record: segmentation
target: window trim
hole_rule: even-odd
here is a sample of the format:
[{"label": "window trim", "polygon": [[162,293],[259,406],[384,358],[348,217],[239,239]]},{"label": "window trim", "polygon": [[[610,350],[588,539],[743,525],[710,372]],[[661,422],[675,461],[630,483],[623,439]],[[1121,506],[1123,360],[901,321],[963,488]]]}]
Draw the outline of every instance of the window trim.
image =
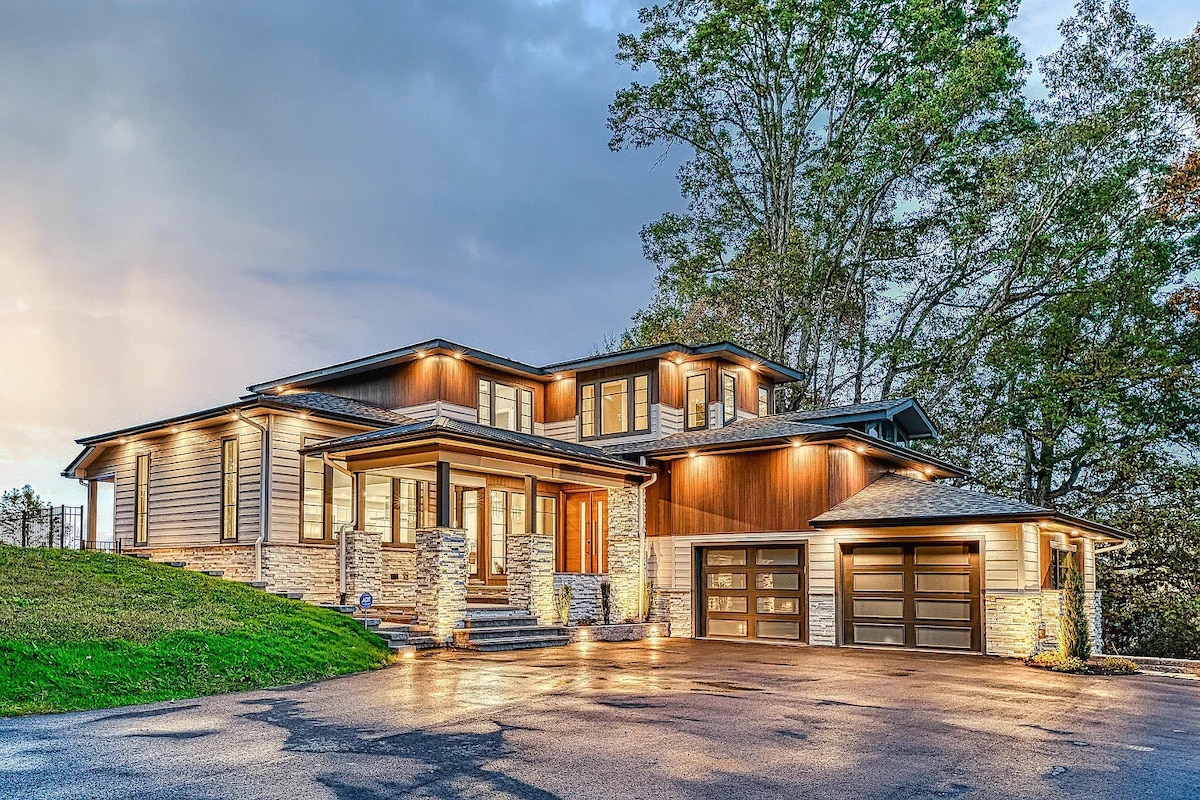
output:
[{"label": "window trim", "polygon": [[[135,493],[134,498],[134,518],[133,543],[135,547],[148,547],[149,531],[149,509],[151,454],[148,450],[136,455],[134,469]],[[143,494],[143,482],[145,490]]]},{"label": "window trim", "polygon": [[[728,425],[737,420],[738,416],[737,402],[738,394],[738,377],[736,373],[726,370],[721,370],[721,389],[722,395],[721,399],[722,409],[722,426]],[[727,397],[726,384],[730,379],[732,382],[732,404],[726,403]]]},{"label": "window trim", "polygon": [[[221,464],[219,539],[222,543],[238,541],[239,531],[240,491],[240,444],[238,435],[224,437],[220,440]],[[228,479],[230,472],[227,460],[229,444],[233,445],[233,466],[232,503],[230,504]],[[228,530],[226,511],[232,505],[233,510],[232,521],[232,531]]]},{"label": "window trim", "polygon": [[[535,421],[534,404],[534,393],[531,388],[518,384],[501,381],[485,377],[477,377],[476,407],[477,423],[491,427],[532,435]],[[502,386],[513,389],[516,394],[516,406],[515,413],[517,425],[515,429],[501,428],[495,424],[496,412],[496,386]],[[484,386],[488,400],[488,420],[483,419],[483,406],[482,399],[485,395]],[[526,409],[528,409],[528,431],[523,426]]]},{"label": "window trim", "polygon": [[[577,383],[576,392],[576,404],[577,436],[579,441],[587,441],[601,439],[610,439],[647,433],[652,430],[652,408],[654,404],[654,386],[652,374],[648,370],[640,372],[605,378],[596,378]],[[619,381],[626,383],[626,416],[628,423],[627,429],[622,432],[603,434],[602,396],[601,385]],[[637,392],[636,383],[639,378],[646,378],[646,409],[644,427],[637,427],[638,417],[636,396]],[[592,435],[584,435],[584,418],[583,397],[585,389],[592,388]]]},{"label": "window trim", "polygon": [[[709,429],[708,390],[708,371],[695,371],[684,375],[684,392],[683,396],[684,410],[684,430],[688,431]],[[703,403],[703,423],[699,425],[690,425],[690,412],[689,395],[692,391],[689,385],[693,377],[699,377],[702,381]]]}]

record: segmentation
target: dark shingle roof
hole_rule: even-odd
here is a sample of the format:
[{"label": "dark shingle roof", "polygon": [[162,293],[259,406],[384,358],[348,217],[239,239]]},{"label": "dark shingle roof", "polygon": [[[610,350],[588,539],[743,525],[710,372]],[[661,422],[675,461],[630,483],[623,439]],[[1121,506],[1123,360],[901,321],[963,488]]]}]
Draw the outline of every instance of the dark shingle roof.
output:
[{"label": "dark shingle roof", "polygon": [[893,399],[868,402],[810,410],[788,412],[778,415],[793,420],[815,420],[847,416],[888,410],[910,402],[912,398],[897,398]]},{"label": "dark shingle roof", "polygon": [[267,395],[260,398],[264,403],[338,416],[350,419],[356,419],[368,424],[394,426],[415,423],[414,419],[405,415],[363,402],[320,392],[311,391],[277,395]]},{"label": "dark shingle roof", "polygon": [[715,445],[792,438],[816,434],[827,434],[834,435],[844,431],[838,427],[793,421],[781,414],[766,417],[742,419],[722,427],[677,433],[655,440],[614,444],[602,448],[606,453],[618,455],[629,454],[647,454]]},{"label": "dark shingle roof", "polygon": [[1026,517],[1053,514],[1049,510],[1036,506],[958,487],[889,473],[883,475],[862,490],[812,520],[814,525],[838,522],[879,522],[899,519],[914,520],[959,517]]},{"label": "dark shingle roof", "polygon": [[444,431],[475,439],[513,446],[528,451],[536,451],[638,471],[645,471],[631,462],[596,448],[550,438],[501,429],[440,416],[433,419],[401,425],[326,441],[307,449],[311,452],[336,452],[374,444],[383,444],[421,437],[422,435]]}]

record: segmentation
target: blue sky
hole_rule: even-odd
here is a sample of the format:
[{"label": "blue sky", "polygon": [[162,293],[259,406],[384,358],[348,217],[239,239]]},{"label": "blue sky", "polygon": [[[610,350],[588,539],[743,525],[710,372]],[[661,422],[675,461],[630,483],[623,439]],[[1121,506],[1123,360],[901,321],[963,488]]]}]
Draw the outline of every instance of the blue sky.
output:
[{"label": "blue sky", "polygon": [[[75,453],[75,437],[234,399],[250,383],[435,336],[451,338],[529,362],[551,362],[585,354],[625,325],[650,294],[655,271],[641,256],[639,228],[679,203],[672,164],[656,164],[658,153],[607,151],[606,104],[631,75],[613,60],[617,31],[635,29],[637,2],[432,2],[339,4],[291,1],[274,3],[112,4],[5,3],[0,10],[0,329],[0,489],[29,482],[54,501],[80,502],[80,488],[56,475]],[[1031,59],[1057,46],[1056,23],[1072,9],[1068,2],[1027,3],[1014,27]],[[1185,36],[1200,15],[1185,5],[1134,1],[1134,12],[1165,36]]]}]

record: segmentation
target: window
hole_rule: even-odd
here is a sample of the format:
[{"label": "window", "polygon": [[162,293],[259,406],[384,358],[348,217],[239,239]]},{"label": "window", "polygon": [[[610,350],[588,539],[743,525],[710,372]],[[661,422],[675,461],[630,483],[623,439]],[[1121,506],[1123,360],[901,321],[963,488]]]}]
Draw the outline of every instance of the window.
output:
[{"label": "window", "polygon": [[[302,538],[306,540],[325,540],[325,502],[326,466],[319,456],[304,456],[303,475],[302,523]],[[315,444],[316,440],[305,440],[305,446]]]},{"label": "window", "polygon": [[332,490],[331,497],[332,525],[331,534],[335,535],[340,533],[342,529],[353,522],[354,500],[354,483],[352,478],[339,470],[332,470]]},{"label": "window", "polygon": [[768,416],[770,413],[770,391],[768,387],[760,384],[758,387],[758,417]]},{"label": "window", "polygon": [[526,520],[525,514],[526,508],[526,496],[524,493],[514,492],[510,494],[509,502],[510,506],[510,531],[516,533],[524,533]]},{"label": "window", "polygon": [[646,431],[650,429],[650,388],[649,375],[640,375],[589,383],[581,384],[579,398],[580,432],[581,438],[593,438],[599,436],[611,436]]},{"label": "window", "polygon": [[1069,567],[1069,560],[1075,557],[1074,553],[1067,549],[1051,544],[1049,555],[1050,561],[1047,578],[1048,582],[1047,589],[1059,591],[1064,588]]},{"label": "window", "polygon": [[685,429],[699,429],[707,427],[707,377],[705,373],[694,373],[686,377],[685,418]]},{"label": "window", "polygon": [[737,416],[736,400],[737,396],[737,380],[734,374],[727,372],[722,372],[722,424],[726,425],[736,420]]},{"label": "window", "polygon": [[482,424],[498,428],[532,434],[533,430],[533,392],[529,389],[483,379],[478,381],[478,421]]},{"label": "window", "polygon": [[137,457],[135,467],[135,508],[134,513],[135,521],[134,536],[135,544],[140,545],[148,544],[148,503],[150,458],[149,454],[142,454]]},{"label": "window", "polygon": [[489,495],[489,519],[490,575],[506,575],[506,543],[507,503],[508,493],[502,490],[490,490]]},{"label": "window", "polygon": [[364,531],[380,534],[382,543],[391,543],[393,539],[393,481],[390,476],[367,473],[362,476],[363,484],[363,508],[364,516],[362,523]]},{"label": "window", "polygon": [[396,483],[396,501],[395,505],[396,523],[396,544],[415,544],[415,535],[418,525],[418,482],[414,479],[398,479]]},{"label": "window", "polygon": [[537,500],[538,505],[537,512],[537,530],[539,534],[555,536],[557,529],[557,498],[553,496],[539,496]]},{"label": "window", "polygon": [[220,538],[224,541],[233,541],[237,539],[238,487],[238,468],[239,452],[238,439],[233,437],[222,440],[221,462],[222,468]]}]

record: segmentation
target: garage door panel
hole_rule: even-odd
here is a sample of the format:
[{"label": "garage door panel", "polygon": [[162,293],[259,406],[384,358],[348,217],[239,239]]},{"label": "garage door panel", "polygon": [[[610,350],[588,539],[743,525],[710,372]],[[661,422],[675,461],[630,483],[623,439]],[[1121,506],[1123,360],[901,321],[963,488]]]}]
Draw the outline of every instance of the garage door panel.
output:
[{"label": "garage door panel", "polygon": [[703,592],[701,628],[702,635],[727,638],[761,639],[771,641],[803,641],[805,630],[804,575],[805,554],[803,546],[790,544],[705,548],[700,559]]},{"label": "garage door panel", "polygon": [[843,639],[847,644],[940,649],[981,650],[979,544],[972,542],[917,542],[896,544],[844,545],[843,550]]}]

